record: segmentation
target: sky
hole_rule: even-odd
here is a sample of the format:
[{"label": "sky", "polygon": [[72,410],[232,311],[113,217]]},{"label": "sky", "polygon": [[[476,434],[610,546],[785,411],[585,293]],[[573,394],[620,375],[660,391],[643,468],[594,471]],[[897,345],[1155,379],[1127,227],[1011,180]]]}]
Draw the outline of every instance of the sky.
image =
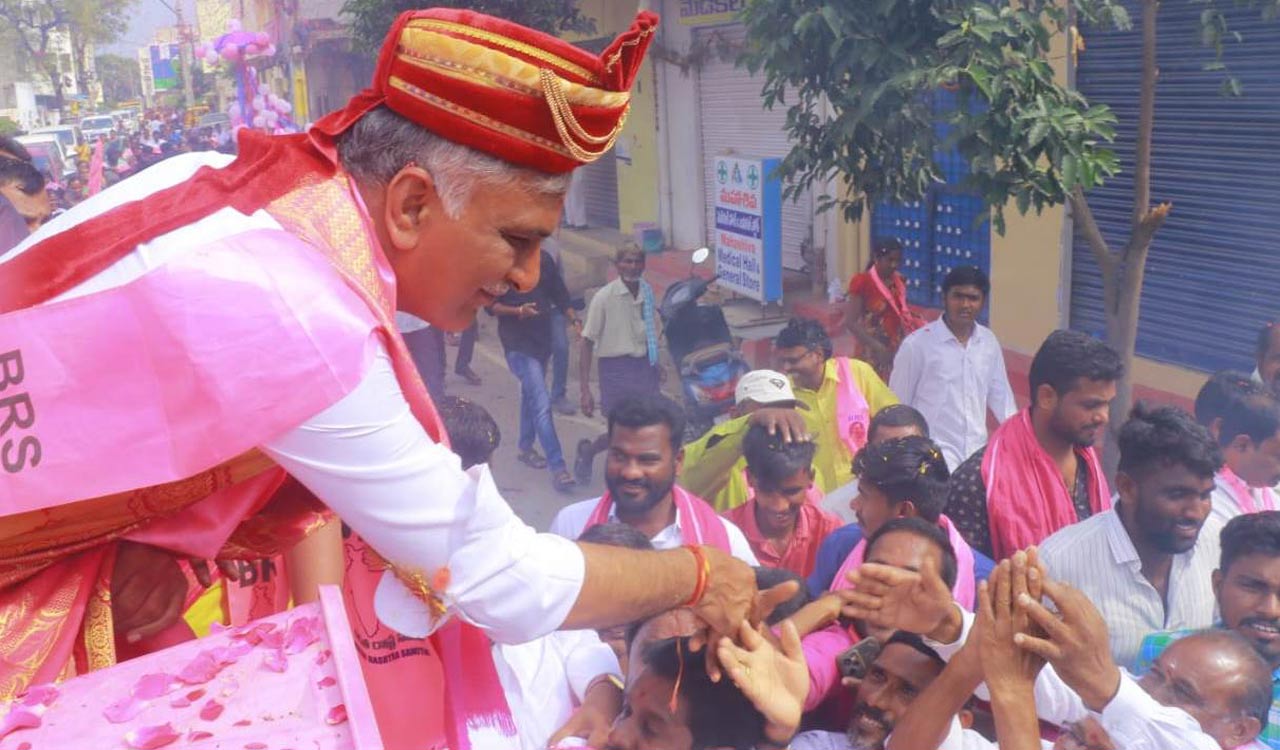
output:
[{"label": "sky", "polygon": [[[133,12],[129,29],[122,41],[107,47],[106,51],[131,57],[136,54],[135,50],[150,43],[157,27],[174,25],[175,19],[174,14],[159,0],[138,0]],[[192,23],[194,19],[194,3],[189,0],[184,0],[183,4],[187,22]],[[166,0],[171,6],[173,0]]]}]

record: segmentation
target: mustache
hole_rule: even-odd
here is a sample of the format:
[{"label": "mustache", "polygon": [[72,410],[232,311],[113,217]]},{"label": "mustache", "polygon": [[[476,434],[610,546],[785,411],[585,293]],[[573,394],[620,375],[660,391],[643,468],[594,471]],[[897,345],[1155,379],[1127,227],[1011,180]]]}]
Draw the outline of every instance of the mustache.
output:
[{"label": "mustache", "polygon": [[481,288],[485,293],[496,297],[500,297],[508,293],[511,289],[511,284],[504,281],[482,286]]},{"label": "mustache", "polygon": [[887,717],[883,711],[877,708],[868,706],[863,707],[854,711],[852,722],[856,722],[861,719],[868,719],[880,725],[882,729],[886,732],[890,731],[892,727]]},{"label": "mustache", "polygon": [[1252,617],[1241,620],[1240,627],[1245,627],[1255,625],[1262,625],[1274,628],[1280,629],[1280,619],[1275,619],[1256,617]]}]

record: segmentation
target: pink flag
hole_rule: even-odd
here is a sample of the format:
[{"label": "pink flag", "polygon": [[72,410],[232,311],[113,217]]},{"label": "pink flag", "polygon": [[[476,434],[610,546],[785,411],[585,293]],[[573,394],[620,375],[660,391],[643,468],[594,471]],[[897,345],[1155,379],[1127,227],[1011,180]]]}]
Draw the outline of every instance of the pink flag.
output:
[{"label": "pink flag", "polygon": [[104,152],[105,146],[104,139],[99,137],[93,152],[90,163],[90,170],[87,187],[88,195],[92,196],[101,191],[104,186]]}]

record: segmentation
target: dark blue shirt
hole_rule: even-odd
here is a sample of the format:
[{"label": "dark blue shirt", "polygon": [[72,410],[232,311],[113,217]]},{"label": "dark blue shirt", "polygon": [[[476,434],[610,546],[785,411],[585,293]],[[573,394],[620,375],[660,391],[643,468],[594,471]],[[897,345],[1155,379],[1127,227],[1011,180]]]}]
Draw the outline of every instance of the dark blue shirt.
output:
[{"label": "dark blue shirt", "polygon": [[[836,574],[848,556],[863,538],[862,528],[857,523],[844,526],[831,533],[822,543],[816,555],[814,570],[807,580],[808,588],[814,597],[820,596],[830,588]],[[975,591],[977,583],[988,579],[995,567],[994,561],[976,549],[972,551],[974,556],[974,565]]]}]

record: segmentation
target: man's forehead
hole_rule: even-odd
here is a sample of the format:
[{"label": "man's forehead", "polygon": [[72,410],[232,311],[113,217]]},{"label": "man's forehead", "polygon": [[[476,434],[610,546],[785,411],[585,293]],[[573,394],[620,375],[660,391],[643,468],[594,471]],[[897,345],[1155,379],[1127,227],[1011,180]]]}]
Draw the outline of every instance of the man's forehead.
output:
[{"label": "man's forehead", "polygon": [[639,452],[645,452],[653,450],[660,450],[670,444],[670,429],[665,423],[638,427],[629,427],[621,425],[615,425],[610,433],[609,446]]},{"label": "man's forehead", "polygon": [[867,561],[879,564],[915,571],[919,571],[925,560],[932,556],[937,557],[938,553],[935,545],[928,540],[916,534],[893,530],[877,539],[874,547],[868,552]]},{"label": "man's forehead", "polygon": [[927,655],[904,643],[889,643],[881,652],[874,664],[886,673],[909,684],[918,689],[926,686],[942,671],[942,663],[937,659]]}]

